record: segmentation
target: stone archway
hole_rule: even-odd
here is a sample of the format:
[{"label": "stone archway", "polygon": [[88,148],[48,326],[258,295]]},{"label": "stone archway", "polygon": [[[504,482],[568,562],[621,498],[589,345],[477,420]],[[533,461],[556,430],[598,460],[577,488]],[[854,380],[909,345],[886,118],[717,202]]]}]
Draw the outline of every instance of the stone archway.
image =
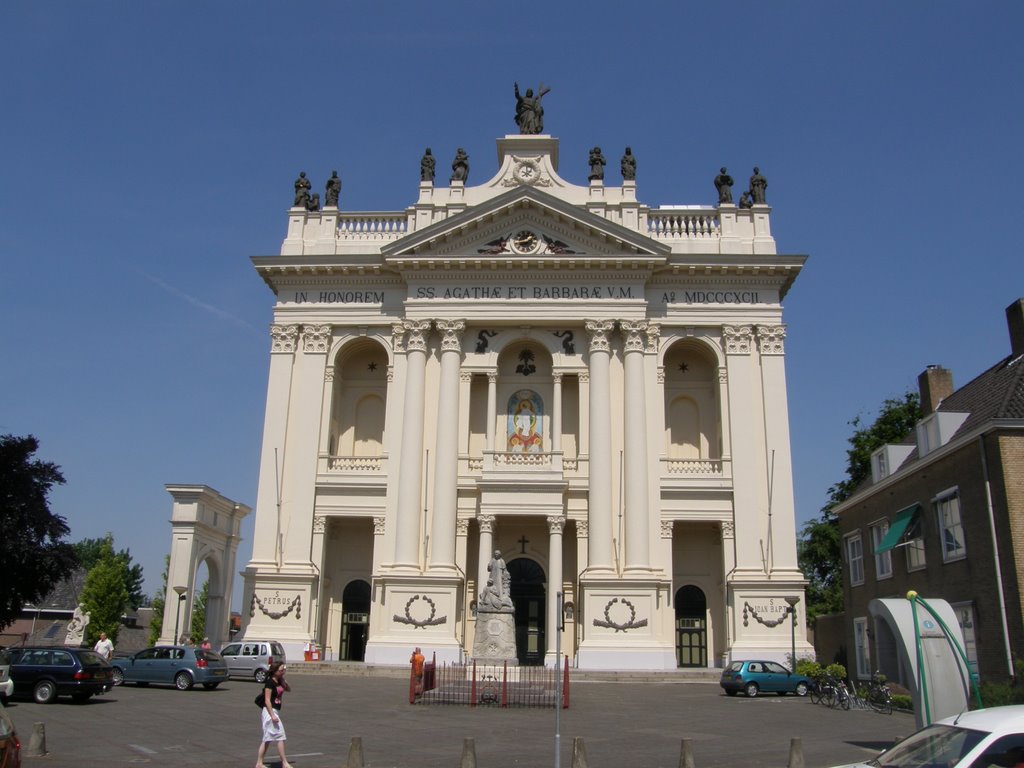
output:
[{"label": "stone archway", "polygon": [[196,574],[201,563],[206,562],[210,582],[206,612],[206,634],[216,649],[228,640],[228,623],[241,521],[252,511],[249,507],[226,498],[206,485],[165,485],[173,500],[171,523],[172,539],[163,620],[159,644],[177,643],[176,628],[179,636],[186,631],[197,589],[203,586],[196,583]]}]

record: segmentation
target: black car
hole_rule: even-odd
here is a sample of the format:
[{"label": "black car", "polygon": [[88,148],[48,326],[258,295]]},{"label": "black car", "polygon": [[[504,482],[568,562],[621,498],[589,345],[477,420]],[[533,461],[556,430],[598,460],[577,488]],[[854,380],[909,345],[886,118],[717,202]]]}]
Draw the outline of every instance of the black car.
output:
[{"label": "black car", "polygon": [[53,703],[60,695],[70,695],[72,699],[79,702],[110,690],[113,685],[112,669],[109,663],[93,651],[85,648],[55,647],[16,647],[4,650],[0,655],[0,664],[9,663],[9,675],[14,684],[14,697],[31,697],[39,704]]}]

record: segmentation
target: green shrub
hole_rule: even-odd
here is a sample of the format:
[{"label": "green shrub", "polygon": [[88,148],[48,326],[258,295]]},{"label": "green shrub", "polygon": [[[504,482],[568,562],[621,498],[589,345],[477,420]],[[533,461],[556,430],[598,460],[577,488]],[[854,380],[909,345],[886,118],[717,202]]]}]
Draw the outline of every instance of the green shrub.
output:
[{"label": "green shrub", "polygon": [[823,675],[824,671],[819,663],[811,659],[805,658],[797,660],[796,669],[797,674],[803,675],[813,680],[818,680]]},{"label": "green shrub", "polygon": [[[1021,686],[1010,683],[1001,683],[987,682],[981,684],[980,689],[981,697],[985,707],[990,707],[1014,704],[1024,704],[1024,690]],[[976,702],[972,694],[972,705],[976,707]]]},{"label": "green shrub", "polygon": [[913,711],[913,706],[912,697],[908,695],[894,694],[892,696],[892,702],[894,709]]},{"label": "green shrub", "polygon": [[847,671],[844,665],[837,663],[832,663],[827,666],[824,671],[827,674],[839,680],[844,680],[847,675]]}]

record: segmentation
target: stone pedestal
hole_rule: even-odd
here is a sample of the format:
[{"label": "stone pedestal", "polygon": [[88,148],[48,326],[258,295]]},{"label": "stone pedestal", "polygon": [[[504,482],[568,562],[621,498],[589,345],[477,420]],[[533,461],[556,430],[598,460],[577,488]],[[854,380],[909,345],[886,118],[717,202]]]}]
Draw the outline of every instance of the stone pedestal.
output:
[{"label": "stone pedestal", "polygon": [[479,611],[477,617],[475,638],[472,655],[478,661],[492,662],[513,661],[517,659],[514,615],[510,612],[494,613]]}]

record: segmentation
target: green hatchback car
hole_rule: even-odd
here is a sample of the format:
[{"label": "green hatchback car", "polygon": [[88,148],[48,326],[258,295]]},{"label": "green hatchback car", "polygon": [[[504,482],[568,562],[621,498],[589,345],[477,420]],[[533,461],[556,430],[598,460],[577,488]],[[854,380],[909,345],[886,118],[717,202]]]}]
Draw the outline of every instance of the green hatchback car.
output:
[{"label": "green hatchback car", "polygon": [[772,661],[746,660],[733,662],[723,671],[720,681],[721,686],[730,697],[742,692],[749,697],[755,697],[760,693],[774,692],[779,695],[793,693],[799,696],[807,695],[811,682],[806,676],[793,673],[782,665]]}]

